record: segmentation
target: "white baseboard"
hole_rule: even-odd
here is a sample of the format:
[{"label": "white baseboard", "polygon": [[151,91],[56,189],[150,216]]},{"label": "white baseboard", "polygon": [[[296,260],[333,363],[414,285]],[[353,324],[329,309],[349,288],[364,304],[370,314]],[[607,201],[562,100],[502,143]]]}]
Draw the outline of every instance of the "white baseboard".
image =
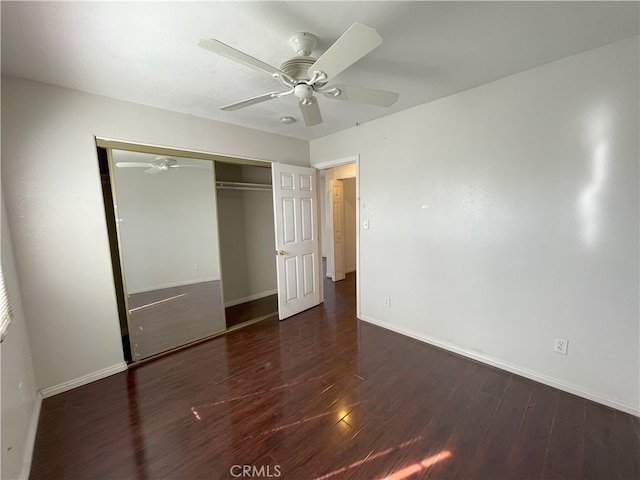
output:
[{"label": "white baseboard", "polygon": [[26,440],[25,449],[23,457],[23,466],[18,478],[20,480],[26,480],[29,478],[33,455],[41,408],[43,397],[41,393],[37,391],[32,415]]},{"label": "white baseboard", "polygon": [[452,352],[535,381],[613,408],[640,417],[640,407],[613,399],[584,389],[578,386],[561,381],[502,361],[488,356],[482,355],[477,353],[437,339],[432,338],[411,330],[402,328],[370,317],[365,315],[361,315],[357,318],[367,322],[409,337]]},{"label": "white baseboard", "polygon": [[127,364],[124,362],[99,370],[78,378],[52,386],[41,389],[40,392],[43,398],[47,398],[73,389],[87,384],[127,370]]},{"label": "white baseboard", "polygon": [[272,290],[264,291],[241,298],[225,301],[225,308],[233,306],[255,300],[276,294],[278,290],[274,289]]}]

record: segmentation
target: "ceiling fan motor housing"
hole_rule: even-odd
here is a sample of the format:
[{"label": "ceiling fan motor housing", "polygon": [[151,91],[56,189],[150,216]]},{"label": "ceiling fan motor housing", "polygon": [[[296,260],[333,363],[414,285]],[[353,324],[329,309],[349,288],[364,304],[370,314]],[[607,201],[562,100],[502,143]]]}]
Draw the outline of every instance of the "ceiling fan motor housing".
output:
[{"label": "ceiling fan motor housing", "polygon": [[311,57],[298,56],[286,61],[280,66],[280,70],[287,75],[297,80],[309,80],[308,70],[317,60]]}]

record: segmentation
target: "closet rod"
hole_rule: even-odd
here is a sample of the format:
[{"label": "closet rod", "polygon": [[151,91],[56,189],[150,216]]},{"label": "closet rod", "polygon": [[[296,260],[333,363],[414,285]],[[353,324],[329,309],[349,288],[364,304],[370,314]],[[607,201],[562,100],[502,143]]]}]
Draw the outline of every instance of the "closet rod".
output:
[{"label": "closet rod", "polygon": [[272,191],[272,186],[268,184],[251,183],[237,182],[233,182],[217,181],[215,186],[219,189],[238,190]]}]

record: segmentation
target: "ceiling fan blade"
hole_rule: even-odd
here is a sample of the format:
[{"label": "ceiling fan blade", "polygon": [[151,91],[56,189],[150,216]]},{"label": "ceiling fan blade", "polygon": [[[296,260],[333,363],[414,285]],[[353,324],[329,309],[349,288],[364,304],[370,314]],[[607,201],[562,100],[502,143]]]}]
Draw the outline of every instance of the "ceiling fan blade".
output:
[{"label": "ceiling fan blade", "polygon": [[317,71],[324,72],[329,80],[334,77],[376,48],[382,43],[382,39],[375,29],[361,23],[355,23],[309,68],[308,73],[310,77],[313,77],[313,73]]},{"label": "ceiling fan blade", "polygon": [[219,109],[226,111],[231,111],[239,109],[270,100],[275,99],[274,95],[282,96],[280,94],[284,92],[272,92],[245,100],[224,106]]},{"label": "ceiling fan blade", "polygon": [[135,162],[118,162],[114,165],[119,168],[138,168],[149,167],[149,163]]},{"label": "ceiling fan blade", "polygon": [[144,173],[152,175],[159,173],[162,171],[161,168],[157,167],[152,167],[150,168],[145,170]]},{"label": "ceiling fan blade", "polygon": [[270,75],[277,73],[281,73],[279,70],[251,56],[233,48],[219,41],[212,39],[202,39],[198,42],[200,47],[227,58],[247,66],[266,73]]},{"label": "ceiling fan blade", "polygon": [[303,116],[304,121],[306,126],[313,126],[322,123],[322,118],[319,107],[317,99],[312,97],[313,102],[309,104],[305,105],[302,99],[299,102],[299,107]]},{"label": "ceiling fan blade", "polygon": [[331,85],[331,88],[322,93],[329,98],[374,105],[385,107],[389,107],[395,103],[399,97],[399,93],[357,86],[341,85]]}]

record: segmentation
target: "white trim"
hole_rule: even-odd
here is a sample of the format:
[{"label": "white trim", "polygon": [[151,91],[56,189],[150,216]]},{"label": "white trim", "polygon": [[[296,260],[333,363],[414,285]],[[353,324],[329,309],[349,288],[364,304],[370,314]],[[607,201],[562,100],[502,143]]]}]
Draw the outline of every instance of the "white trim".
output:
[{"label": "white trim", "polygon": [[146,288],[142,290],[130,291],[128,293],[129,295],[141,293],[144,293],[167,288],[177,287],[195,284],[213,281],[220,281],[220,277],[202,277],[192,280],[187,280],[169,283]]},{"label": "white trim", "polygon": [[124,362],[96,371],[84,376],[56,385],[41,389],[40,392],[43,398],[47,398],[73,389],[87,384],[107,377],[127,370],[127,364]]},{"label": "white trim", "polygon": [[359,159],[359,155],[352,155],[354,156],[345,157],[338,159],[321,162],[316,163],[310,165],[311,167],[319,170],[332,168],[338,166],[340,166],[353,163],[357,163]]},{"label": "white trim", "polygon": [[636,416],[640,417],[640,406],[622,402],[582,388],[578,386],[555,379],[499,360],[488,356],[482,355],[477,353],[437,339],[432,338],[411,330],[402,328],[373,318],[365,315],[358,315],[359,319],[381,327],[463,356],[498,368],[535,381],[613,408]]},{"label": "white trim", "polygon": [[27,435],[23,457],[23,463],[22,470],[19,475],[18,480],[27,480],[30,475],[32,461],[37,431],[39,423],[39,419],[43,397],[41,393],[37,391],[29,428]]},{"label": "white trim", "polygon": [[272,295],[277,294],[277,289],[261,292],[244,297],[224,302],[225,308],[228,307],[233,306],[255,300],[263,298]]}]

